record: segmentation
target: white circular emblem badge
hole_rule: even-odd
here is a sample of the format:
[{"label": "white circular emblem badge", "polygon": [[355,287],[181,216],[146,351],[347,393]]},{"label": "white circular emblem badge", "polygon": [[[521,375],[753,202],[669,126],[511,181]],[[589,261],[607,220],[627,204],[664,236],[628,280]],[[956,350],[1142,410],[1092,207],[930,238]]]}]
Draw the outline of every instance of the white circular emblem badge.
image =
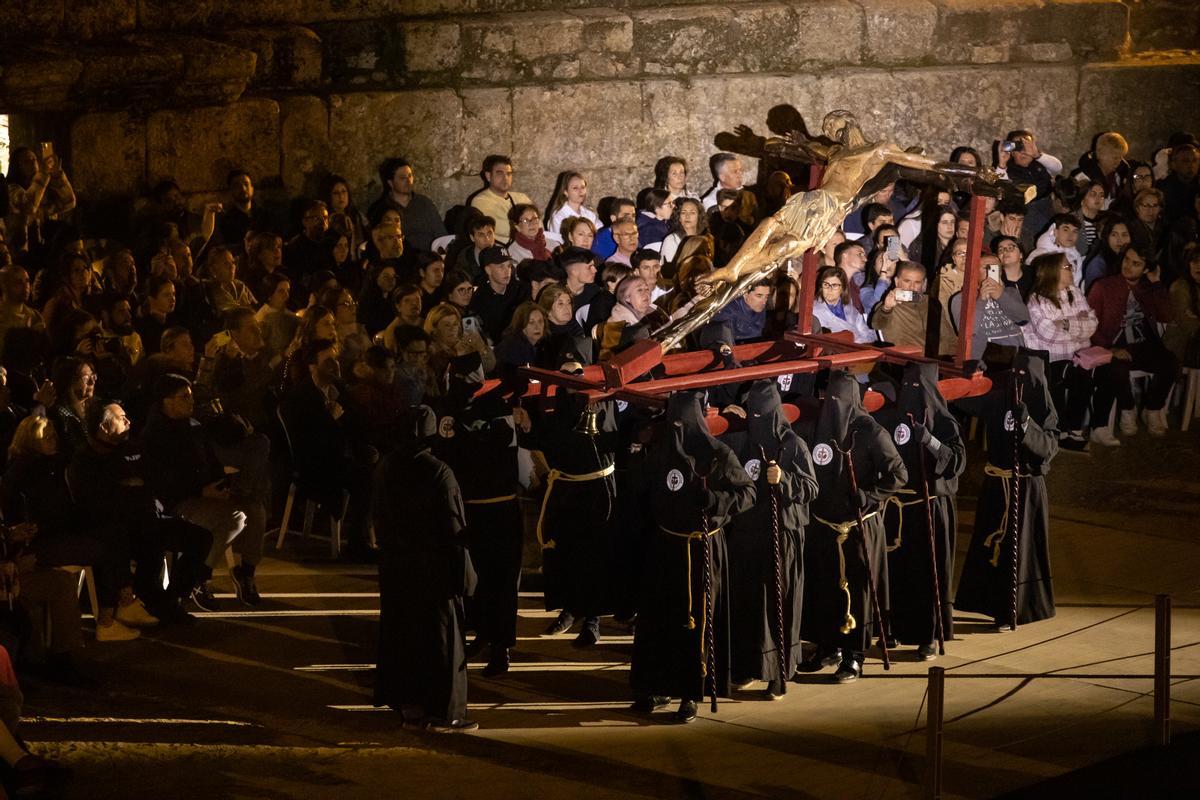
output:
[{"label": "white circular emblem badge", "polygon": [[1006,412],[1004,419],[1004,426],[1005,430],[1011,432],[1015,430],[1015,420],[1011,410]]},{"label": "white circular emblem badge", "polygon": [[822,466],[828,465],[833,460],[833,451],[830,445],[823,443],[816,446],[813,451],[813,459],[816,464]]},{"label": "white circular emblem badge", "polygon": [[785,392],[790,390],[793,379],[793,374],[784,374],[778,376],[777,381],[780,390]]},{"label": "white circular emblem badge", "polygon": [[750,459],[744,466],[745,471],[750,478],[755,481],[758,479],[761,469],[761,463],[759,459]]},{"label": "white circular emblem badge", "polygon": [[455,434],[455,419],[451,416],[444,416],[439,420],[438,427],[438,434],[444,438],[452,438]]},{"label": "white circular emblem badge", "polygon": [[911,438],[911,430],[908,425],[904,423],[900,423],[894,430],[894,441],[899,445],[905,445]]},{"label": "white circular emblem badge", "polygon": [[666,484],[668,489],[672,492],[677,492],[684,486],[684,478],[681,472],[677,469],[671,469],[666,476]]},{"label": "white circular emblem badge", "polygon": [[628,407],[628,401],[618,400],[616,403],[616,407],[618,412],[623,413]]}]

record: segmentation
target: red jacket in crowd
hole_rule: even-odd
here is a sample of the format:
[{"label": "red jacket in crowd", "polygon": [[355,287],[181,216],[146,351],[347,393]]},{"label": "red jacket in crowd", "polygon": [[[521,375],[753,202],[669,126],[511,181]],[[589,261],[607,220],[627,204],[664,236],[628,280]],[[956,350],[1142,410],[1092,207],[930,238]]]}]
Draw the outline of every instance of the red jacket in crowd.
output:
[{"label": "red jacket in crowd", "polygon": [[1132,287],[1122,275],[1118,274],[1097,280],[1087,294],[1087,302],[1095,311],[1099,323],[1090,341],[1096,346],[1112,347],[1116,338],[1120,333],[1131,289],[1147,317],[1159,323],[1170,322],[1171,312],[1168,291],[1162,282],[1152,282],[1144,276]]}]

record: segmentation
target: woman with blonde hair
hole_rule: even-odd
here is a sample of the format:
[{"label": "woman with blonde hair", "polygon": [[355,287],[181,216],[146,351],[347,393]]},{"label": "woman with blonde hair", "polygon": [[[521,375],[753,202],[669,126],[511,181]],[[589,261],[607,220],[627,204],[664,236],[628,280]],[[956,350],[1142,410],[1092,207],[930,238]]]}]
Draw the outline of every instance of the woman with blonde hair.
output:
[{"label": "woman with blonde hair", "polygon": [[553,234],[558,234],[565,220],[572,217],[583,218],[592,223],[593,229],[599,226],[599,220],[595,211],[585,205],[588,194],[588,184],[583,175],[576,171],[559,172],[551,199],[547,204],[544,219],[545,230]]},{"label": "woman with blonde hair", "polygon": [[440,387],[444,385],[445,374],[451,359],[474,351],[480,355],[485,373],[491,373],[496,366],[496,358],[492,350],[475,331],[464,331],[462,315],[458,307],[450,303],[440,303],[432,308],[425,317],[424,330],[431,338],[429,353],[429,367],[433,374],[436,384]]}]

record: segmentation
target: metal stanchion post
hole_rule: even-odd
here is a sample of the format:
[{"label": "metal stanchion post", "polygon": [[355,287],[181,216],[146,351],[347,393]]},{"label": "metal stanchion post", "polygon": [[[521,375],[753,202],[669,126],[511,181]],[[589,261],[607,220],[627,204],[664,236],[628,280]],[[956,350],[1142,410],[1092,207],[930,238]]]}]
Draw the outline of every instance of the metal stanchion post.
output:
[{"label": "metal stanchion post", "polygon": [[944,685],[945,669],[941,667],[930,667],[928,674],[928,697],[927,718],[926,797],[930,800],[940,800],[942,793],[942,756],[943,734]]},{"label": "metal stanchion post", "polygon": [[1170,668],[1171,646],[1171,599],[1169,595],[1156,595],[1154,678],[1154,719],[1155,745],[1164,746],[1170,744]]}]

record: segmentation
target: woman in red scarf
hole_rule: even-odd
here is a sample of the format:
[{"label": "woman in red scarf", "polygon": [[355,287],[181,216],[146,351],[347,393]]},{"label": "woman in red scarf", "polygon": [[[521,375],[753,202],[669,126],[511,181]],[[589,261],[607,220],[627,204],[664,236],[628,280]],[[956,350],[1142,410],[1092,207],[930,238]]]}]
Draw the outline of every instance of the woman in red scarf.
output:
[{"label": "woman in red scarf", "polygon": [[[542,228],[541,217],[537,207],[532,204],[516,204],[507,212],[511,230],[515,235],[506,250],[515,265],[526,259],[541,260],[551,260],[552,256],[547,243],[547,234]],[[562,241],[553,241],[552,246],[559,245]]]}]

